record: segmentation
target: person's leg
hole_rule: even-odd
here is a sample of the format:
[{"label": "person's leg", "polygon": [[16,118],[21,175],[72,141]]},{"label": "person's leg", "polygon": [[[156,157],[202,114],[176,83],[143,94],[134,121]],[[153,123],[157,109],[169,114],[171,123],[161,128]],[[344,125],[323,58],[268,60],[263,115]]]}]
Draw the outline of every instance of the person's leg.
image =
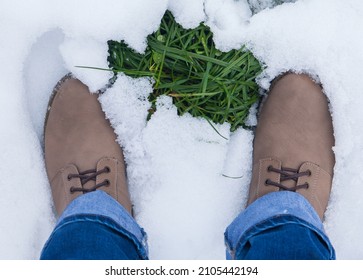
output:
[{"label": "person's leg", "polygon": [[60,218],[52,234],[44,247],[41,255],[41,259],[116,259],[120,260],[127,259],[148,259],[147,250],[146,235],[143,230],[123,207],[109,195],[102,191],[96,191],[81,196],[70,203]]},{"label": "person's leg", "polygon": [[91,94],[84,84],[68,75],[59,82],[55,89],[49,105],[45,126],[44,138],[45,142],[45,160],[47,173],[51,186],[55,209],[60,217],[54,230],[42,251],[41,259],[147,259],[146,234],[132,217],[132,206],[129,195],[126,177],[126,170],[122,150],[116,141],[116,136],[110,124],[106,119],[97,98],[97,94]]},{"label": "person's leg", "polygon": [[274,227],[259,234],[250,237],[248,241],[238,252],[236,256],[237,260],[262,260],[266,259],[281,260],[327,260],[332,259],[332,255],[326,245],[317,233],[304,226],[297,224],[282,224],[284,225]]},{"label": "person's leg", "polygon": [[227,229],[225,235],[228,259],[335,259],[335,251],[324,231],[322,223],[318,215],[311,205],[304,197],[297,193],[283,191],[285,192],[274,192],[263,196],[247,207],[232,223]]},{"label": "person's leg", "polygon": [[108,223],[98,223],[91,219],[88,222],[89,217],[85,216],[77,217],[73,219],[81,219],[76,222],[73,220],[71,223],[60,226],[53,234],[47,245],[42,252],[41,259],[54,260],[54,259],[63,260],[75,259],[80,260],[134,260],[141,259],[137,252],[135,245],[132,241],[125,236],[120,235],[118,231],[114,230],[112,221],[108,221]]},{"label": "person's leg", "polygon": [[[325,243],[317,233],[304,226],[297,224],[284,224],[282,225],[271,228],[249,238],[247,243],[237,252],[236,259],[239,260],[259,260],[267,259],[280,260],[327,260],[332,259],[331,253]],[[281,236],[285,237],[281,241]]]},{"label": "person's leg", "polygon": [[288,74],[276,80],[273,85],[267,98],[262,106],[254,140],[253,167],[247,207],[226,230],[227,257],[237,259],[334,259],[335,255],[333,247],[324,232],[322,221],[329,199],[334,165],[335,161],[332,149],[334,143],[333,128],[327,100],[320,87],[316,84],[306,75]]}]

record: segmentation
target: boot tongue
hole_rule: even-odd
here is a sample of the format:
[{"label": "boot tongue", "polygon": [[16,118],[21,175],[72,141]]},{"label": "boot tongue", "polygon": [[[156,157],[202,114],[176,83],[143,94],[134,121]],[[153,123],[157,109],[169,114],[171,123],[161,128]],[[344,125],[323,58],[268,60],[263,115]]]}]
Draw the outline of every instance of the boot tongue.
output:
[{"label": "boot tongue", "polygon": [[91,170],[81,171],[80,170],[78,177],[79,175],[80,181],[81,179],[82,188],[86,190],[94,190],[94,189],[96,185],[96,182],[98,175],[104,172],[102,169],[101,171],[96,169],[89,169]]},{"label": "boot tongue", "polygon": [[89,181],[84,184],[83,183],[83,188],[88,189],[92,189],[95,185],[95,181],[91,180]]},{"label": "boot tongue", "polygon": [[282,167],[281,169],[284,173],[288,174],[287,176],[282,174],[281,173],[280,179],[280,183],[290,189],[295,188],[297,184],[297,178],[295,179],[291,178],[289,179],[290,174],[292,176],[298,174],[299,170],[297,169],[285,167]]}]

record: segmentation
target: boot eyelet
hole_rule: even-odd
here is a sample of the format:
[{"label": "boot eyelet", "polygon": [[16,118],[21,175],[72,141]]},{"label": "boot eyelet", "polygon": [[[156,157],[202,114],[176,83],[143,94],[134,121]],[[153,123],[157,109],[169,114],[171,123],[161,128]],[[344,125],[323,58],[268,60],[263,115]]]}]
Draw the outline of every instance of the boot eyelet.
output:
[{"label": "boot eyelet", "polygon": [[266,185],[264,186],[268,186],[270,181],[271,180],[267,179],[264,184]]},{"label": "boot eyelet", "polygon": [[107,179],[105,179],[104,182],[106,185],[107,188],[110,184],[110,181]]},{"label": "boot eyelet", "polygon": [[308,176],[311,176],[312,174],[311,170],[309,169],[306,171],[308,172]]},{"label": "boot eyelet", "polygon": [[106,166],[105,169],[106,173],[110,173],[111,171],[110,167]]},{"label": "boot eyelet", "polygon": [[307,190],[309,187],[309,183],[307,182],[305,182],[306,188]]},{"label": "boot eyelet", "polygon": [[70,189],[70,193],[72,194],[76,191],[74,191],[74,187],[73,185]]},{"label": "boot eyelet", "polygon": [[273,167],[272,165],[269,165],[267,169],[268,172],[271,172]]},{"label": "boot eyelet", "polygon": [[72,178],[70,174],[67,176],[68,181],[71,181]]}]

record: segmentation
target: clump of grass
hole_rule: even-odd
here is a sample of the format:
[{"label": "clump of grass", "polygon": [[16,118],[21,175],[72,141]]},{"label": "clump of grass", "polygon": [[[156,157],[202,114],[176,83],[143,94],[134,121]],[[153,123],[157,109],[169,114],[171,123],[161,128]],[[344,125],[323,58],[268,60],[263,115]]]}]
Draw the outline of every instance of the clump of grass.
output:
[{"label": "clump of grass", "polygon": [[227,122],[231,124],[231,132],[243,125],[251,107],[259,99],[258,86],[255,81],[256,76],[261,72],[261,65],[253,55],[245,48],[223,52],[217,50],[212,39],[212,33],[207,25],[201,24],[195,29],[185,29],[176,22],[171,12],[167,11],[162,19],[159,29],[147,38],[147,48],[144,54],[136,53],[123,42],[109,41],[109,56],[108,61],[111,68],[114,72],[122,72],[132,77],[152,77],[155,81],[154,90],[149,99],[152,104],[150,115],[156,110],[155,103],[158,96],[167,95],[172,97],[179,114],[189,113],[196,117],[202,117],[211,122],[220,124]]}]

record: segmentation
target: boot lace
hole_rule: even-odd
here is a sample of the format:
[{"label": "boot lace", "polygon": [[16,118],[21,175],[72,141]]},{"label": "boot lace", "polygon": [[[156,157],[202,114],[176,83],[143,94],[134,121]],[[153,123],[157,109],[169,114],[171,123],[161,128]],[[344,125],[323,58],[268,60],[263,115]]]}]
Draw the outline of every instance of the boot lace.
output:
[{"label": "boot lace", "polygon": [[110,185],[110,183],[107,179],[100,183],[88,189],[83,187],[83,185],[90,181],[96,181],[97,176],[103,173],[107,173],[111,172],[109,167],[105,167],[104,169],[97,171],[96,169],[92,169],[81,172],[78,173],[80,174],[69,174],[68,176],[68,180],[70,180],[74,178],[79,178],[81,181],[82,186],[81,188],[73,187],[69,188],[71,193],[77,192],[81,192],[86,193],[94,191],[101,187]]},{"label": "boot lace", "polygon": [[[288,180],[292,180],[296,182],[297,184],[298,178],[305,176],[311,176],[311,171],[309,170],[303,172],[299,172],[299,170],[291,168],[281,167],[281,169],[274,168],[273,166],[269,166],[268,169],[269,172],[274,172],[280,174],[280,182],[283,182]],[[268,185],[274,186],[280,188],[280,190],[290,191],[295,192],[300,189],[308,189],[310,184],[306,183],[292,187],[288,187],[280,183],[267,179],[265,182],[266,187]]]}]

